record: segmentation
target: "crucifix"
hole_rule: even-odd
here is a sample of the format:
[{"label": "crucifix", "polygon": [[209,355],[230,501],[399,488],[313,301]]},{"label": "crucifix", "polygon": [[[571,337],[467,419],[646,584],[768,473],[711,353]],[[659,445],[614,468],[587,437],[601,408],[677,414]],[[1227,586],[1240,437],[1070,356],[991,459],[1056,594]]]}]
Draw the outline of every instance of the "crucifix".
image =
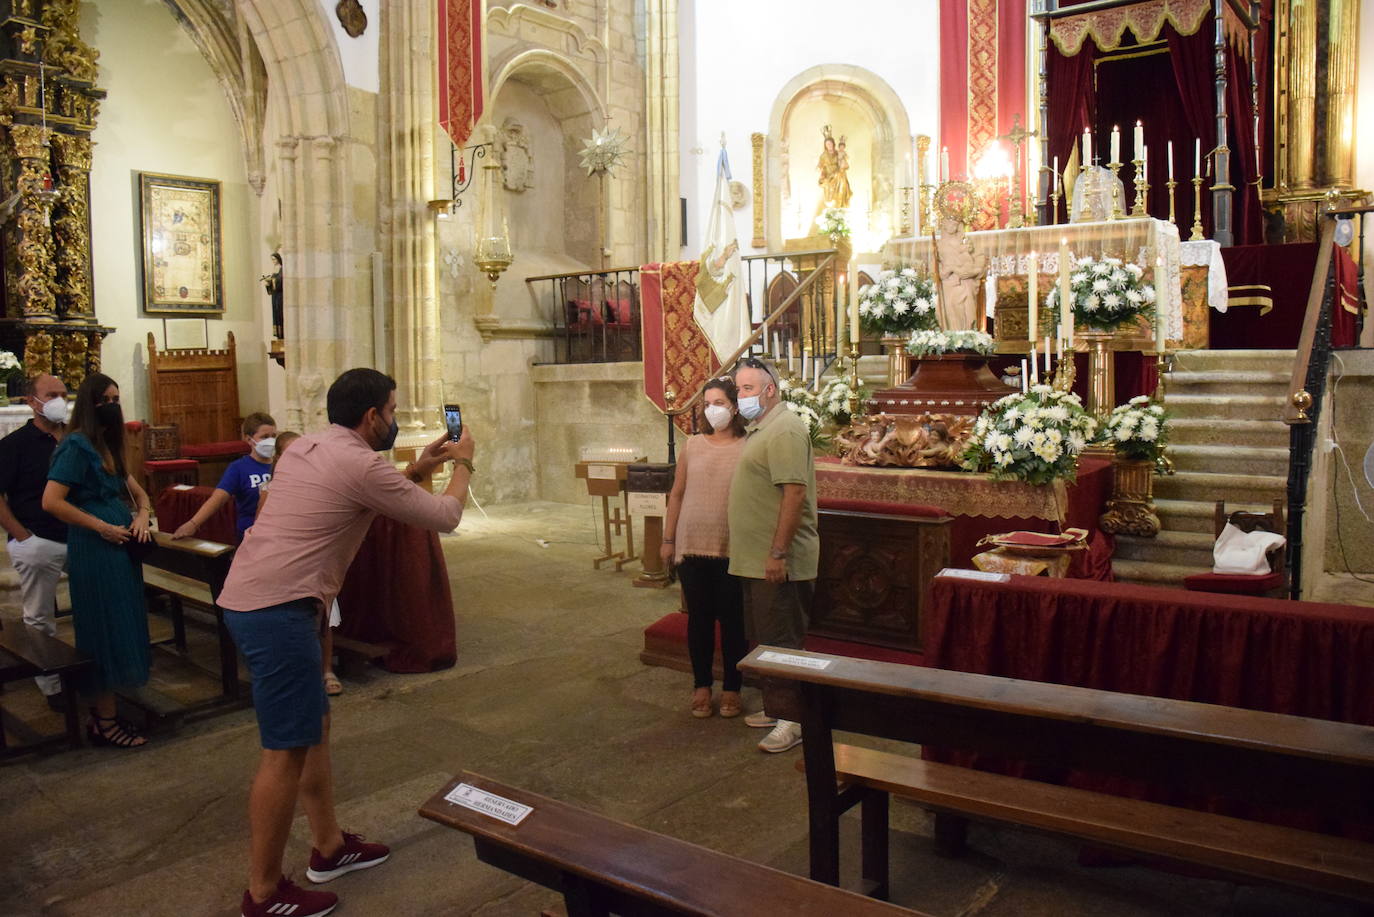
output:
[{"label": "crucifix", "polygon": [[[1021,117],[1019,113],[1013,115],[1013,128],[1006,134],[997,139],[1008,141],[1012,144],[1014,152],[1013,174],[1012,179],[1013,185],[1009,210],[1009,228],[1024,228],[1026,225],[1019,170],[1022,159],[1022,145],[1030,138],[1038,136],[1038,132],[1025,130],[1021,124]],[[1033,200],[1038,194],[1038,189],[1033,195]]]}]

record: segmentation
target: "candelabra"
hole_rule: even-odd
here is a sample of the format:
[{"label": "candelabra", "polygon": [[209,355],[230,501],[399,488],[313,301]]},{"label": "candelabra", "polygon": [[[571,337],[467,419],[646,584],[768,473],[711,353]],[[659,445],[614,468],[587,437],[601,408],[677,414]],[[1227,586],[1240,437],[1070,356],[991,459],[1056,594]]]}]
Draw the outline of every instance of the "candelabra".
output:
[{"label": "candelabra", "polygon": [[1050,209],[1050,225],[1057,225],[1058,219],[1058,209],[1061,196],[1058,190],[1058,185],[1053,186],[1057,189],[1050,193],[1051,208]]},{"label": "candelabra", "polygon": [[1052,384],[1054,389],[1061,392],[1072,392],[1076,377],[1075,350],[1071,344],[1062,349],[1055,376]]},{"label": "candelabra", "polygon": [[860,387],[859,370],[859,343],[851,340],[849,349],[850,363],[850,393],[848,397],[849,416],[851,425],[859,417],[860,401],[858,392]]},{"label": "candelabra", "polygon": [[1189,241],[1205,241],[1201,216],[1201,188],[1203,180],[1201,175],[1197,175],[1192,179],[1195,189],[1194,221]]},{"label": "candelabra", "polygon": [[1170,178],[1166,183],[1168,192],[1169,208],[1169,223],[1176,223],[1175,206],[1175,190],[1177,183],[1174,179]]},{"label": "candelabra", "polygon": [[1124,214],[1121,208],[1121,184],[1119,180],[1119,172],[1123,164],[1119,162],[1111,162],[1107,164],[1113,176],[1112,189],[1112,208],[1109,219],[1114,220],[1119,220],[1123,218]]},{"label": "candelabra", "polygon": [[1134,204],[1130,213],[1131,217],[1143,217],[1148,216],[1145,205],[1145,190],[1147,186],[1142,171],[1144,161],[1138,158],[1131,161],[1134,168],[1133,178],[1134,198]]}]

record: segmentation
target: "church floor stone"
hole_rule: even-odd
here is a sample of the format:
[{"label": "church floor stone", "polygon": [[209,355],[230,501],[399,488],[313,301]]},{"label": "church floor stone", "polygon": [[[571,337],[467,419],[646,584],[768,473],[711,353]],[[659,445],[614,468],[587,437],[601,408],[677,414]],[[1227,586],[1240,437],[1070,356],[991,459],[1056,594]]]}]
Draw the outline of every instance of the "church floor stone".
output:
[{"label": "church floor stone", "polygon": [[[388,865],[331,882],[346,915],[532,915],[559,898],[476,861],[470,838],[417,817],[416,809],[454,773],[469,769],[654,830],[803,875],[807,867],[806,801],[796,753],[768,756],[754,749],[760,734],[737,720],[695,720],[688,715],[689,677],[638,662],[642,628],[677,606],[677,592],[630,588],[636,570],[592,571],[597,525],[586,506],[535,503],[471,510],[457,535],[444,539],[457,617],[458,665],[427,675],[393,675],[374,668],[351,680],[334,704],[333,747],[339,813],[344,826],[394,846]],[[246,872],[246,792],[258,751],[253,714],[247,709],[192,723],[133,754],[92,748],[0,764],[0,912],[9,915],[236,915]],[[974,827],[968,857],[944,860],[931,853],[929,820],[919,809],[897,803],[893,812],[893,901],[937,915],[1211,915],[1340,914],[1342,909],[1304,897],[1137,867],[1079,867],[1075,846],[1020,832]],[[302,874],[310,845],[303,816],[298,817],[287,853],[287,869]],[[857,822],[850,816],[844,826],[845,866],[857,870]],[[2,702],[20,704],[37,691],[28,683],[9,686]],[[739,915],[771,915],[767,901],[741,901]],[[757,708],[757,692],[746,691],[746,707]]]}]

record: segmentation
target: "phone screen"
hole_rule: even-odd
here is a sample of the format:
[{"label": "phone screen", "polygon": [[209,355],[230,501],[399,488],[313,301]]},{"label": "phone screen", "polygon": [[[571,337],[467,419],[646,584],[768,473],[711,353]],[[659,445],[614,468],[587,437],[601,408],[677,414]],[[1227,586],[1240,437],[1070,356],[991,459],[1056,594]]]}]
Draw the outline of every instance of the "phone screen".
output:
[{"label": "phone screen", "polygon": [[445,422],[450,440],[456,442],[461,438],[462,430],[462,417],[460,405],[455,404],[447,404],[443,407]]}]

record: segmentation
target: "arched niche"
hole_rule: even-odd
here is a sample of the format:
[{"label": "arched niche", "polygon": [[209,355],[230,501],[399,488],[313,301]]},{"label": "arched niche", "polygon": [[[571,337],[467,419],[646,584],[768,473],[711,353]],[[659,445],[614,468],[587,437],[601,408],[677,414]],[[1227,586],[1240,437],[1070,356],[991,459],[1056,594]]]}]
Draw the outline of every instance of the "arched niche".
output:
[{"label": "arched niche", "polygon": [[807,69],[789,80],[777,95],[771,110],[766,148],[767,165],[766,232],[769,250],[781,250],[784,240],[815,234],[814,220],[820,196],[816,166],[823,148],[822,125],[832,124],[836,138],[843,134],[848,138],[850,165],[849,178],[854,197],[851,203],[855,224],[866,223],[873,245],[861,231],[855,235],[855,252],[876,246],[880,237],[896,233],[900,217],[900,193],[912,148],[909,119],[904,105],[886,81],[865,68],[844,64],[824,64]]}]

